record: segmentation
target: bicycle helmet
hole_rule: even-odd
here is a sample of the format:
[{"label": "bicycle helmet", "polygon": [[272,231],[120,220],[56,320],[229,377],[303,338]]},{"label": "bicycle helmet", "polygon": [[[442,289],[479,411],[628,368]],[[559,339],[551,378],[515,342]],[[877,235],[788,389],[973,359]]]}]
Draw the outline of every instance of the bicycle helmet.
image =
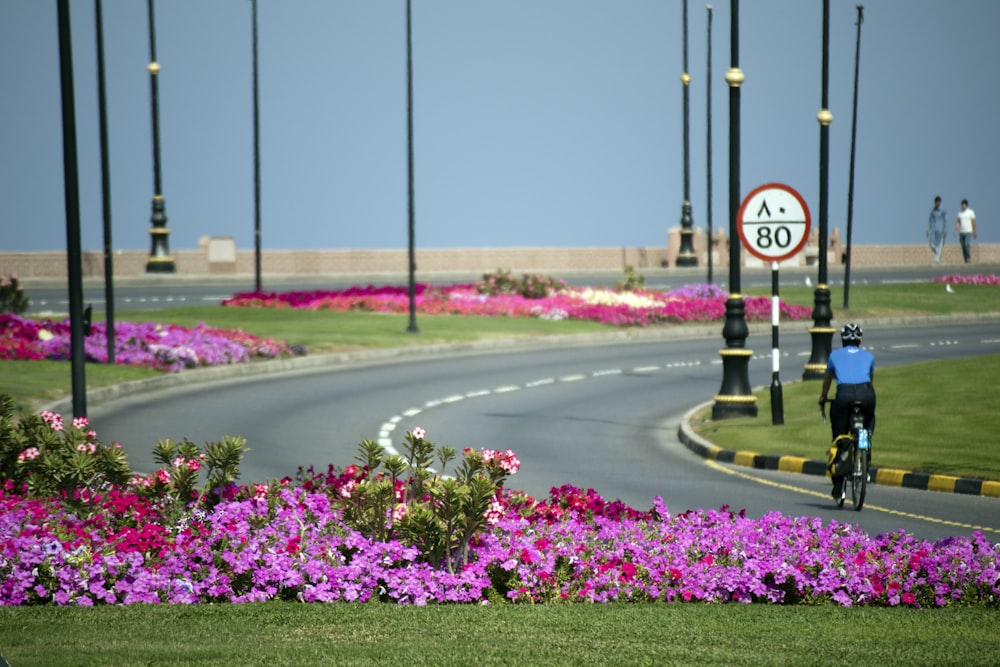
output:
[{"label": "bicycle helmet", "polygon": [[860,342],[862,338],[863,332],[861,326],[853,323],[848,323],[843,326],[841,330],[841,337],[843,341]]}]

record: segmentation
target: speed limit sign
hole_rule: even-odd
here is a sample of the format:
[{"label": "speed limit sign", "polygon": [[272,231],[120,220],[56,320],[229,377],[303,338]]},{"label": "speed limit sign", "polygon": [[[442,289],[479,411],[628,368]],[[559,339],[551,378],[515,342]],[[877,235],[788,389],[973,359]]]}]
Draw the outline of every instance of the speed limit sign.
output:
[{"label": "speed limit sign", "polygon": [[753,255],[765,261],[777,262],[791,258],[806,245],[811,226],[810,212],[802,196],[791,187],[778,183],[769,183],[756,188],[743,200],[737,215],[737,228],[744,247]]}]

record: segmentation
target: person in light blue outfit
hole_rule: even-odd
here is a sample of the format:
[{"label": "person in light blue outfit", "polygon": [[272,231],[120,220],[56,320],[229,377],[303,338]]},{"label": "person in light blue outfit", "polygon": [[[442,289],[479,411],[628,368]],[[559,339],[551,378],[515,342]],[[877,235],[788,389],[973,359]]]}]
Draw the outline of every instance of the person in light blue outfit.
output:
[{"label": "person in light blue outfit", "polygon": [[946,236],[947,216],[946,211],[941,208],[941,197],[937,196],[934,200],[934,205],[929,216],[929,225],[926,234],[931,249],[933,253],[935,263],[940,263],[941,256]]},{"label": "person in light blue outfit", "polygon": [[[837,386],[836,396],[831,404],[830,417],[833,440],[849,431],[850,403],[861,400],[866,430],[873,435],[875,424],[876,396],[873,384],[874,366],[874,356],[860,345],[863,333],[859,324],[847,323],[841,330],[842,348],[835,350],[829,355],[819,400],[821,406],[827,402],[827,396],[832,382],[836,380]],[[832,494],[835,500],[843,499],[843,476],[832,476],[833,488]]]}]

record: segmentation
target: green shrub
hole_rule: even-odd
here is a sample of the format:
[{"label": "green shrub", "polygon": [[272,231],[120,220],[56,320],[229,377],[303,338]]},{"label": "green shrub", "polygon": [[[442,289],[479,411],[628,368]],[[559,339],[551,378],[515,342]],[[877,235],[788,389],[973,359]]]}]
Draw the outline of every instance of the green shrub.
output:
[{"label": "green shrub", "polygon": [[23,289],[16,274],[12,274],[8,277],[0,274],[0,313],[7,313],[20,314],[26,311],[30,303],[30,299],[24,295]]}]

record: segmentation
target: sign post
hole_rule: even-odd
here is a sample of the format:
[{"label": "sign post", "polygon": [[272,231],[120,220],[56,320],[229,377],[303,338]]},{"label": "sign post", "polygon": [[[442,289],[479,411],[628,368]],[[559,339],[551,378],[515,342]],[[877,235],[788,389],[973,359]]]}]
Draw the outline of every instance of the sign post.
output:
[{"label": "sign post", "polygon": [[738,232],[743,245],[751,254],[772,264],[772,381],[770,389],[772,420],[773,425],[783,425],[783,400],[780,376],[779,327],[780,311],[778,269],[780,261],[791,258],[803,248],[807,241],[811,225],[811,217],[806,203],[798,192],[786,185],[770,182],[755,189],[743,200],[738,212],[737,219]]}]

